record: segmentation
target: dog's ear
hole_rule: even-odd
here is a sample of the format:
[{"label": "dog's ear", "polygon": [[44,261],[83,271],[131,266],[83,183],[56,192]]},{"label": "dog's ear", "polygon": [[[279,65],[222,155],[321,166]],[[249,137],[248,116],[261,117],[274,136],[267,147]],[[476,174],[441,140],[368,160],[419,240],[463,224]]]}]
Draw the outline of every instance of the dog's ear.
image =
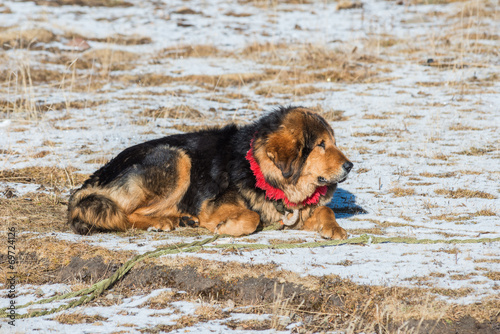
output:
[{"label": "dog's ear", "polygon": [[282,126],[278,131],[271,134],[267,137],[266,151],[267,155],[280,170],[284,178],[288,179],[296,174],[300,173],[300,158],[302,154],[303,142],[302,134]]}]

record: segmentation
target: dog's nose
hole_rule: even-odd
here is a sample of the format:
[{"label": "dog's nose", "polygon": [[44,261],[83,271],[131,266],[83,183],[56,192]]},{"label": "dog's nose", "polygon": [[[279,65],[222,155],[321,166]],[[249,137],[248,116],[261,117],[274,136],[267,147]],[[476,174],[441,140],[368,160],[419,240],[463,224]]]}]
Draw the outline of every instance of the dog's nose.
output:
[{"label": "dog's nose", "polygon": [[353,164],[353,163],[349,161],[348,161],[343,164],[343,168],[347,173],[350,172],[351,168],[352,170]]}]

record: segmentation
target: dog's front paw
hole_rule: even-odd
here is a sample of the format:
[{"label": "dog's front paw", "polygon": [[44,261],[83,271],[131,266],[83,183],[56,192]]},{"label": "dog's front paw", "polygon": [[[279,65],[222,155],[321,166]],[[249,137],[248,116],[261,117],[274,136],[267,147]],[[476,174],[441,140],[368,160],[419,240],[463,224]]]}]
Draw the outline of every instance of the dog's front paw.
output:
[{"label": "dog's front paw", "polygon": [[180,218],[179,225],[181,227],[197,227],[199,226],[199,222],[197,218],[192,216],[183,216]]},{"label": "dog's front paw", "polygon": [[148,229],[148,231],[171,231],[175,229],[175,228],[174,224],[171,219],[167,218],[158,218]]},{"label": "dog's front paw", "polygon": [[344,240],[348,238],[348,234],[345,229],[339,226],[325,226],[321,229],[320,233],[321,237],[328,239],[340,240]]}]

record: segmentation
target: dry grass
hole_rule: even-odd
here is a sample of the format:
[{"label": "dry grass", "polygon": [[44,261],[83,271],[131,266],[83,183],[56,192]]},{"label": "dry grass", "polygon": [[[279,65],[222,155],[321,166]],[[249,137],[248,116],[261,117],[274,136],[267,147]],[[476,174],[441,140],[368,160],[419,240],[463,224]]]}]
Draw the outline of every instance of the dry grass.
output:
[{"label": "dry grass", "polygon": [[338,110],[331,108],[326,109],[321,106],[319,104],[314,107],[310,108],[319,114],[328,121],[331,122],[345,121],[349,119],[350,118],[344,115],[345,111],[343,110]]},{"label": "dry grass", "polygon": [[357,137],[369,137],[373,136],[380,137],[384,137],[389,136],[389,133],[385,132],[376,132],[376,131],[374,132],[366,133],[362,132],[358,132],[352,133],[352,136]]},{"label": "dry grass", "polygon": [[350,229],[349,232],[355,235],[369,234],[378,235],[384,235],[384,233],[380,228],[376,227],[374,228],[368,228],[360,229],[362,228]]},{"label": "dry grass", "polygon": [[272,85],[267,85],[256,89],[255,92],[257,95],[261,95],[265,97],[269,97],[277,94],[291,96],[299,96],[297,97],[313,94],[324,91],[324,89],[318,88],[314,86],[309,85],[293,86],[277,86],[270,84]]},{"label": "dry grass", "polygon": [[219,319],[223,319],[228,317],[230,315],[226,312],[222,311],[222,308],[217,305],[207,304],[209,303],[204,303],[196,309],[194,313],[201,321],[205,321]]},{"label": "dry grass", "polygon": [[467,150],[457,152],[457,154],[471,156],[482,156],[488,153],[496,151],[496,149],[494,148],[480,148],[472,147]]},{"label": "dry grass", "polygon": [[34,49],[38,48],[43,44],[49,43],[57,40],[57,36],[52,32],[48,30],[44,29],[38,29],[18,30],[13,28],[5,31],[0,31],[0,46],[4,49],[12,49],[27,48]]},{"label": "dry grass", "polygon": [[290,244],[298,244],[306,242],[306,240],[304,239],[293,238],[291,239],[269,239],[268,242],[272,245],[277,245],[285,243]]},{"label": "dry grass", "polygon": [[451,127],[450,125],[449,130],[454,131],[479,131],[483,129],[475,127],[474,127],[461,124],[457,124],[452,126]]},{"label": "dry grass", "polygon": [[500,263],[500,259],[496,258],[492,259],[484,258],[486,259],[475,259],[474,262],[477,263]]},{"label": "dry grass", "polygon": [[34,183],[48,187],[57,187],[72,188],[84,182],[88,177],[89,175],[77,173],[78,169],[70,166],[64,169],[56,167],[28,167],[20,169],[13,169],[0,171],[0,181],[9,182],[13,182],[30,184]]},{"label": "dry grass", "polygon": [[414,188],[410,188],[394,187],[389,190],[389,192],[393,194],[393,196],[397,197],[401,197],[412,196],[416,194],[415,190]]},{"label": "dry grass", "polygon": [[[176,324],[172,325],[158,325],[154,327],[148,328],[147,331],[148,332],[157,333],[166,333],[182,329],[188,327],[190,327],[194,325],[200,321],[201,320],[191,315],[184,315],[177,319]],[[146,331],[143,330],[142,332],[147,332]]]},{"label": "dry grass", "polygon": [[367,114],[363,115],[363,118],[366,119],[379,119],[377,120],[383,119],[387,119],[391,118],[387,115],[380,115],[370,114]]},{"label": "dry grass", "polygon": [[342,0],[340,1],[339,1],[336,8],[338,9],[336,10],[341,10],[354,9],[361,8],[363,7],[363,3],[358,1]]},{"label": "dry grass", "polygon": [[212,90],[218,88],[239,87],[247,85],[254,82],[259,82],[265,78],[265,75],[261,73],[238,73],[219,75],[198,75],[176,76],[166,75],[154,73],[146,73],[148,74],[136,75],[125,75],[117,76],[116,79],[128,83],[135,83],[144,86],[162,86],[175,83],[193,85]]},{"label": "dry grass", "polygon": [[50,83],[57,82],[61,82],[65,75],[65,74],[57,70],[49,70],[44,68],[40,68],[28,67],[24,65],[20,65],[17,69],[3,69],[0,73],[0,78],[3,78],[3,83],[9,83],[14,86],[22,87],[34,84]]},{"label": "dry grass", "polygon": [[183,58],[192,57],[199,58],[220,56],[224,56],[224,53],[212,45],[179,45],[173,47],[167,48],[160,51],[155,57],[159,59],[164,58]]},{"label": "dry grass", "polygon": [[[79,109],[94,108],[106,104],[110,101],[106,100],[76,100],[74,101],[67,101],[55,103],[48,103],[42,102],[36,104],[36,109],[40,112],[44,113],[42,112],[57,110]],[[18,108],[11,107],[12,111],[20,109]],[[13,104],[14,107],[17,104]],[[6,102],[6,106],[8,105]]]},{"label": "dry grass", "polygon": [[50,6],[54,6],[54,7],[71,5],[74,6],[99,7],[129,7],[133,5],[127,1],[119,0],[50,0],[52,1],[44,0],[35,0],[36,5]]},{"label": "dry grass", "polygon": [[223,323],[226,326],[234,330],[239,329],[249,331],[260,331],[267,330],[271,328],[271,324],[270,320],[261,320],[254,319],[250,320],[244,320],[240,321],[234,320],[230,320]]},{"label": "dry grass", "polygon": [[100,321],[104,321],[108,319],[108,318],[97,315],[92,315],[92,316],[80,313],[74,312],[76,313],[62,313],[57,315],[52,319],[60,323],[70,325],[75,324],[90,323],[94,323]]},{"label": "dry grass", "polygon": [[436,216],[432,216],[430,217],[431,219],[448,221],[449,222],[460,222],[465,221],[470,219],[470,217],[468,216],[462,216],[455,214],[443,214]]},{"label": "dry grass", "polygon": [[[243,57],[268,66],[264,73],[239,73],[216,76],[210,76],[196,75],[175,77],[152,74],[135,79],[131,77],[131,81],[139,81],[144,85],[155,85],[173,82],[189,82],[196,85],[203,85],[211,87],[237,87],[255,83],[255,92],[259,95],[271,96],[273,94],[283,94],[297,96],[302,96],[322,91],[322,89],[310,85],[322,82],[347,82],[351,83],[371,81],[378,74],[366,65],[378,61],[373,56],[352,54],[343,51],[329,49],[321,46],[313,45],[294,47],[284,44],[259,44],[255,43],[240,50],[223,52],[211,46],[203,45],[181,45],[163,50],[157,55],[158,59],[164,58],[193,57]],[[284,63],[287,67],[283,68]]]},{"label": "dry grass", "polygon": [[170,290],[168,291],[164,291],[159,294],[156,296],[151,298],[143,304],[142,303],[141,307],[147,307],[153,309],[163,309],[170,305],[172,302],[178,300],[179,295],[174,291]]},{"label": "dry grass", "polygon": [[[96,257],[100,257],[104,263],[122,263],[131,257],[132,253],[125,251],[111,251],[105,248],[89,245],[83,242],[74,242],[62,241],[54,237],[46,237],[38,238],[33,235],[24,235],[17,238],[16,256],[19,260],[16,271],[19,284],[44,284],[51,283],[55,280],[54,273],[69,264],[74,257],[79,257],[83,259],[88,259]],[[8,226],[16,226],[17,231],[26,231],[20,225],[8,223]],[[7,273],[4,271],[0,273],[0,279],[5,280]],[[82,283],[77,278],[74,282],[63,282],[71,284]],[[91,284],[96,282],[100,277],[92,277]],[[37,223],[37,220],[30,223],[33,224]],[[59,229],[55,228],[52,230],[56,231]]]},{"label": "dry grass", "polygon": [[127,51],[110,49],[109,47],[105,49],[100,49],[90,50],[82,54],[82,56],[76,59],[69,58],[58,58],[59,61],[63,63],[73,63],[76,69],[93,69],[102,76],[109,75],[110,72],[115,71],[120,71],[129,70],[135,68],[135,61],[139,59],[140,55],[136,53]]},{"label": "dry grass", "polygon": [[445,178],[449,178],[454,177],[458,174],[455,172],[437,173],[424,172],[419,174],[421,176],[426,177]]},{"label": "dry grass", "polygon": [[500,272],[496,271],[490,271],[486,273],[485,272],[484,276],[492,280],[496,281],[500,281]]},{"label": "dry grass", "polygon": [[68,40],[79,39],[87,41],[91,41],[95,42],[120,45],[143,45],[152,43],[152,39],[150,37],[146,37],[138,35],[134,35],[114,34],[104,38],[87,36],[84,36],[71,31],[64,33],[64,38]]},{"label": "dry grass", "polygon": [[207,130],[215,128],[219,128],[221,126],[220,123],[202,124],[187,124],[184,123],[180,124],[175,124],[170,127],[172,128],[182,132],[194,132],[203,130]]},{"label": "dry grass", "polygon": [[449,198],[477,198],[492,199],[496,199],[496,196],[493,195],[482,191],[477,191],[475,190],[465,189],[460,188],[456,190],[440,189],[435,190],[435,193],[439,195],[443,195]]},{"label": "dry grass", "polygon": [[[226,284],[231,285],[251,272],[251,277],[259,277],[260,273],[265,273],[267,277],[281,278],[285,282],[297,282],[294,284],[305,285],[310,291],[321,292],[321,296],[329,296],[328,302],[322,299],[311,305],[311,300],[306,298],[307,302],[290,291],[285,295],[283,288],[275,287],[272,302],[250,305],[244,304],[236,311],[253,314],[272,314],[270,322],[237,322],[231,320],[225,324],[232,328],[236,327],[270,329],[268,328],[283,329],[291,322],[300,322],[309,319],[303,326],[310,329],[321,330],[330,330],[339,326],[352,326],[360,330],[371,332],[378,326],[399,326],[407,321],[425,319],[426,321],[445,319],[452,321],[459,319],[462,314],[467,314],[481,321],[487,320],[495,314],[499,301],[485,301],[485,307],[481,308],[474,304],[455,306],[440,300],[433,295],[437,294],[443,296],[462,297],[474,292],[467,288],[457,289],[417,288],[413,289],[398,287],[361,286],[336,276],[312,277],[301,277],[296,273],[288,272],[286,276],[268,276],[268,273],[277,272],[272,269],[263,271],[260,267],[247,264],[226,263],[232,268],[223,267],[217,262],[191,258],[177,259],[155,259],[155,262],[166,262],[182,261],[184,266],[195,266],[203,277],[210,277],[223,280],[221,288]],[[226,317],[214,303],[226,304],[225,298],[218,299],[211,296],[210,303],[202,305],[195,313],[196,322],[205,319],[221,319]],[[156,298],[152,298],[148,304],[154,307],[163,307],[177,298],[174,292],[170,292]],[[184,299],[196,301],[200,296],[187,294]],[[348,266],[352,264],[347,262],[339,264]],[[496,279],[496,272],[489,275]],[[454,279],[465,279],[462,275]],[[179,262],[173,267],[180,267]],[[423,283],[430,280],[423,278]],[[233,275],[228,275],[229,270]],[[451,252],[454,250],[442,250]]]},{"label": "dry grass", "polygon": [[475,217],[480,216],[497,216],[497,213],[491,210],[487,209],[483,209],[471,214],[471,216]]},{"label": "dry grass", "polygon": [[454,14],[450,15],[449,18],[487,18],[485,17],[493,18],[498,14],[498,10],[495,6],[494,1],[468,1],[463,5],[459,11]]},{"label": "dry grass", "polygon": [[[252,44],[245,48],[231,51],[222,51],[210,45],[181,45],[163,50],[153,57],[158,61],[164,58],[197,57],[217,57],[221,59],[235,57],[253,60],[257,63],[265,64],[265,70],[258,73],[229,73],[221,75],[168,75],[155,73],[131,74],[126,72],[139,65],[141,56],[136,53],[117,49],[113,47],[88,50],[82,53],[66,52],[52,48],[41,60],[39,64],[32,64],[26,59],[8,69],[3,69],[0,75],[7,86],[21,87],[24,93],[22,98],[7,99],[0,102],[0,110],[6,112],[22,112],[37,120],[44,111],[89,107],[106,103],[108,99],[94,100],[87,102],[67,100],[63,102],[49,104],[35,99],[34,87],[41,84],[56,86],[70,92],[96,92],[107,84],[151,86],[159,87],[173,84],[195,86],[208,91],[217,91],[230,88],[250,87],[255,93],[268,97],[275,95],[286,97],[299,97],[322,92],[326,89],[317,85],[318,83],[339,82],[351,83],[364,82],[376,82],[378,74],[371,66],[379,60],[368,54],[357,54],[350,51],[329,49],[319,45],[295,46],[276,44]],[[119,45],[135,45],[151,43],[150,39],[138,36],[127,36],[119,34],[105,38],[97,38],[82,36],[69,31],[58,36],[48,30],[36,29],[18,34],[13,30],[0,31],[0,42],[9,47],[25,47],[34,39],[42,45],[54,41],[63,41],[76,38],[89,41]],[[334,121],[345,120],[340,111],[332,109],[323,113],[328,119]],[[250,110],[259,109],[252,99],[246,99]],[[224,103],[230,102],[215,95],[209,100]],[[107,5],[80,1],[81,5]],[[59,69],[45,64],[60,65]],[[246,97],[237,93],[240,99]]]},{"label": "dry grass", "polygon": [[181,105],[173,107],[162,107],[154,109],[147,109],[142,112],[142,115],[149,117],[158,118],[188,119],[196,120],[200,120],[200,118],[208,118],[201,113],[201,112],[194,108],[187,105]]}]

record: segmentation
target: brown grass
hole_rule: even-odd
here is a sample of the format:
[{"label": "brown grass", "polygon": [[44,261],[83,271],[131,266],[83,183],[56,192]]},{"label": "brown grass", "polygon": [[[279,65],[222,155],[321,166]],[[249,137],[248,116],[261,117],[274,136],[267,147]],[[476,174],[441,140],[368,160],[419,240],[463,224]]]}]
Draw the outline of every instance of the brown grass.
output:
[{"label": "brown grass", "polygon": [[[270,81],[273,83],[277,83],[294,86],[323,82],[346,82],[350,83],[363,82],[371,82],[378,73],[367,66],[379,60],[371,55],[361,55],[349,53],[347,51],[335,50],[317,45],[306,45],[294,47],[287,44],[254,43],[238,51],[234,51],[235,56],[247,58],[266,65],[279,66],[286,64],[286,68],[277,68],[269,67],[266,71],[266,75],[259,81]],[[226,57],[233,53],[226,53]]]},{"label": "brown grass", "polygon": [[164,291],[159,294],[156,296],[151,298],[143,304],[142,303],[141,307],[147,307],[153,309],[163,309],[167,307],[172,302],[178,300],[178,296],[177,292],[173,291],[169,290],[171,291]]},{"label": "brown grass", "polygon": [[198,131],[211,129],[220,127],[220,125],[215,123],[209,124],[187,124],[183,123],[181,124],[177,124],[171,125],[171,128],[175,129],[182,132],[194,132]]},{"label": "brown grass", "polygon": [[44,0],[35,0],[36,5],[50,6],[54,6],[54,7],[70,5],[76,6],[99,7],[129,7],[134,5],[126,1],[120,0],[50,0],[52,1]]},{"label": "brown grass", "polygon": [[480,191],[465,189],[460,188],[456,190],[440,189],[435,190],[435,193],[439,195],[443,195],[449,198],[475,198],[494,199],[497,197],[493,195],[482,191]]},{"label": "brown grass", "polygon": [[497,213],[491,210],[487,209],[483,209],[471,214],[471,216],[496,216],[497,214]]},{"label": "brown grass", "polygon": [[[78,109],[93,108],[97,107],[101,105],[106,104],[110,101],[107,100],[78,100],[74,101],[67,101],[55,103],[36,103],[36,107],[40,112],[44,112],[48,111],[57,110]],[[1,106],[1,101],[0,104]]]},{"label": "brown grass", "polygon": [[345,111],[343,110],[339,110],[331,108],[327,108],[327,109],[324,108],[319,104],[314,107],[310,108],[319,114],[328,121],[331,122],[345,121],[349,119],[350,118],[344,115]]},{"label": "brown grass", "polygon": [[420,176],[427,177],[445,178],[449,178],[454,177],[458,174],[455,172],[436,173],[424,172],[419,174]]},{"label": "brown grass", "polygon": [[366,114],[362,116],[364,117],[362,118],[367,119],[389,119],[389,116],[387,115],[380,115],[370,114]]},{"label": "brown grass", "polygon": [[[20,284],[45,284],[54,281],[54,272],[59,269],[68,265],[74,257],[80,257],[86,259],[100,257],[104,263],[122,263],[131,257],[132,253],[124,251],[111,251],[105,248],[95,246],[91,246],[83,242],[71,242],[59,240],[55,237],[45,237],[39,238],[32,234],[26,234],[16,238],[16,255],[19,260],[16,269],[17,279]],[[25,229],[22,225],[8,222],[8,226],[15,226],[17,231],[36,231],[42,229],[36,228]],[[5,280],[7,273],[4,271],[0,273],[0,279]],[[52,231],[59,231],[58,225],[54,223]],[[32,220],[31,225],[38,224],[38,221]],[[77,282],[64,282],[72,284],[78,283]],[[91,283],[95,283],[96,278]]]},{"label": "brown grass", "polygon": [[467,296],[473,292],[474,291],[470,288],[449,289],[443,288],[432,288],[429,290],[433,293],[448,297],[456,298],[463,297]]},{"label": "brown grass", "polygon": [[0,171],[0,181],[24,183],[34,183],[49,187],[59,187],[72,188],[82,183],[88,178],[88,175],[77,173],[78,169],[71,167],[64,168],[64,169],[56,167],[25,167],[27,168],[6,170]]},{"label": "brown grass", "polygon": [[339,10],[344,10],[351,9],[362,8],[363,7],[363,3],[358,1],[344,0],[340,0],[337,5],[336,9]]},{"label": "brown grass", "polygon": [[0,73],[0,78],[2,78],[4,83],[11,83],[11,85],[17,85],[21,87],[30,85],[31,84],[36,84],[56,82],[61,82],[65,75],[59,71],[55,70],[50,70],[43,68],[30,68],[22,66],[14,69],[3,69]]},{"label": "brown grass", "polygon": [[389,135],[387,132],[372,132],[368,133],[360,132],[356,132],[352,134],[352,136],[357,137],[367,137],[374,136],[385,137]]},{"label": "brown grass", "polygon": [[450,15],[449,18],[468,18],[473,17],[482,18],[489,17],[494,18],[497,13],[497,9],[493,2],[485,1],[469,1],[463,5],[459,11],[454,14]]},{"label": "brown grass", "polygon": [[139,84],[143,86],[162,86],[173,83],[183,83],[197,86],[212,90],[218,88],[239,87],[247,85],[254,82],[261,81],[265,76],[260,73],[236,73],[220,75],[191,75],[175,77],[174,76],[151,73],[140,75],[125,75],[117,77],[120,81]]},{"label": "brown grass", "polygon": [[500,263],[500,259],[498,258],[490,259],[484,258],[486,259],[474,259],[474,262],[477,263]]},{"label": "brown grass", "polygon": [[[317,326],[315,330],[328,330],[333,324],[346,326],[357,321],[357,325],[371,326],[372,332],[375,325],[400,324],[411,319],[437,320],[442,318],[455,320],[461,317],[456,312],[467,314],[481,321],[488,319],[495,313],[495,307],[499,305],[499,301],[485,301],[483,308],[472,305],[452,305],[435,298],[433,294],[455,297],[466,296],[474,291],[470,289],[413,289],[398,287],[361,286],[335,276],[314,277],[310,276],[302,277],[295,273],[282,271],[248,264],[226,263],[222,267],[218,261],[210,261],[191,258],[178,259],[170,258],[160,258],[153,262],[169,263],[175,268],[188,266],[195,267],[202,276],[220,279],[230,284],[248,275],[252,277],[259,277],[262,273],[269,278],[281,278],[283,281],[307,286],[307,288],[335,299],[340,298],[342,306],[338,306],[331,302],[320,303],[314,308],[302,306],[301,298],[295,299],[281,293],[279,289],[275,289],[275,297],[273,302],[256,305],[243,305],[239,312],[252,313],[266,313],[274,315],[270,323],[262,324],[266,328],[279,328],[283,323],[279,321],[288,316],[299,321],[307,316],[313,317],[308,326]],[[199,313],[208,314],[207,318],[222,318],[219,307],[215,307],[212,302],[225,304],[225,299],[217,300],[212,297],[209,304],[202,308]],[[175,294],[169,293],[165,296],[159,297],[161,306],[165,305],[175,298]],[[200,295],[187,295],[184,299],[199,299]],[[352,263],[346,262],[338,264],[348,266]],[[231,323],[227,325],[241,325],[241,323]],[[462,276],[457,276],[456,279],[462,279]]]},{"label": "brown grass", "polygon": [[384,235],[384,233],[380,228],[376,227],[374,228],[370,228],[360,229],[362,228],[354,229],[349,229],[349,233],[351,233],[357,235],[367,234],[380,235]]},{"label": "brown grass", "polygon": [[298,244],[306,242],[306,240],[304,239],[293,238],[291,239],[269,239],[268,243],[269,242],[272,245],[276,245],[286,243],[294,244]]},{"label": "brown grass", "polygon": [[190,315],[183,315],[178,319],[174,325],[157,325],[154,327],[148,328],[148,332],[157,333],[163,332],[165,333],[174,331],[179,330],[183,328],[190,327],[194,325],[200,321],[201,320],[197,317]]},{"label": "brown grass", "polygon": [[482,129],[480,128],[474,127],[461,124],[455,124],[457,125],[450,126],[449,130],[456,131],[478,131]]},{"label": "brown grass", "polygon": [[224,56],[223,52],[218,49],[212,45],[180,45],[164,49],[159,52],[156,57],[159,58],[181,58],[194,57],[196,58],[207,57]]},{"label": "brown grass", "polygon": [[133,69],[135,66],[135,61],[141,58],[139,54],[127,51],[110,49],[99,49],[93,50],[91,49],[83,54],[73,65],[78,69],[94,69],[102,75],[108,75],[109,72],[116,71],[120,71]]},{"label": "brown grass", "polygon": [[205,321],[219,319],[223,319],[228,317],[230,315],[226,312],[223,312],[220,306],[214,305],[204,303],[195,310],[194,314],[199,317],[200,321]]},{"label": "brown grass", "polygon": [[223,323],[226,326],[234,330],[236,329],[240,329],[248,331],[260,331],[267,330],[271,328],[271,321],[269,320],[261,320],[253,319],[251,320],[244,320],[240,321],[236,320],[230,320]]},{"label": "brown grass", "polygon": [[492,280],[499,281],[500,281],[500,272],[496,271],[490,271],[484,274],[483,275],[488,278]]},{"label": "brown grass", "polygon": [[481,156],[491,152],[495,152],[495,148],[480,148],[472,147],[467,150],[457,152],[457,154],[471,156]]},{"label": "brown grass", "polygon": [[414,188],[410,188],[394,187],[389,190],[389,192],[393,194],[393,196],[397,197],[401,197],[412,196],[416,193]]},{"label": "brown grass", "polygon": [[273,96],[276,94],[286,95],[293,96],[303,96],[313,94],[324,91],[324,89],[314,87],[310,85],[290,86],[271,85],[273,84],[260,87],[255,90],[255,94],[260,95],[267,97]]},{"label": "brown grass", "polygon": [[442,214],[437,216],[432,216],[430,217],[431,219],[448,221],[449,222],[456,222],[465,221],[471,218],[468,216],[460,216],[456,214]]},{"label": "brown grass", "polygon": [[111,35],[107,37],[101,38],[97,37],[85,36],[78,34],[74,32],[65,32],[64,37],[69,40],[76,39],[81,39],[87,41],[120,45],[143,45],[152,43],[152,39],[150,37],[146,37],[138,35],[131,35],[117,34]]},{"label": "brown grass", "polygon": [[173,107],[162,107],[154,109],[147,109],[142,112],[142,115],[149,117],[158,118],[163,118],[186,119],[198,119],[206,117],[198,110],[187,105],[181,105]]},{"label": "brown grass", "polygon": [[92,316],[80,313],[74,312],[76,313],[63,313],[59,314],[52,319],[63,324],[67,324],[71,325],[73,324],[90,323],[94,323],[100,321],[104,321],[108,319],[108,318],[97,315],[92,315]]},{"label": "brown grass", "polygon": [[49,43],[57,40],[58,39],[56,35],[50,31],[45,29],[39,29],[17,30],[13,28],[5,31],[0,31],[0,45],[3,49],[22,48],[36,48],[43,44]]}]

